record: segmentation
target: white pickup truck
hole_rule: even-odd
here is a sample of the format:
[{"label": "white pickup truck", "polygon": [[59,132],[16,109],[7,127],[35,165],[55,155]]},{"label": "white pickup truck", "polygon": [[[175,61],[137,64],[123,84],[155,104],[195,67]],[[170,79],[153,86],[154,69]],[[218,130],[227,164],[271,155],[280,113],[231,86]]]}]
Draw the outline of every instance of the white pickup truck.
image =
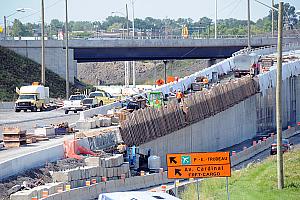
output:
[{"label": "white pickup truck", "polygon": [[64,104],[63,109],[65,110],[65,114],[68,114],[69,111],[74,111],[72,112],[77,113],[77,111],[83,111],[84,108],[83,103],[83,99],[87,98],[86,97],[86,96],[81,94],[79,95],[71,95],[69,99],[70,100],[67,100],[63,102]]}]

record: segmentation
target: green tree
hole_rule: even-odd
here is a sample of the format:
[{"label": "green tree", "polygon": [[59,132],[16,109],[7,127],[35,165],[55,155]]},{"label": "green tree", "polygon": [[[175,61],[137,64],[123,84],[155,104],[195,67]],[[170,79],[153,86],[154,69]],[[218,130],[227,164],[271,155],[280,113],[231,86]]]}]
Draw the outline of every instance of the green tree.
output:
[{"label": "green tree", "polygon": [[22,24],[20,20],[16,19],[15,18],[12,28],[12,36],[17,37],[26,36],[27,34],[25,26]]}]

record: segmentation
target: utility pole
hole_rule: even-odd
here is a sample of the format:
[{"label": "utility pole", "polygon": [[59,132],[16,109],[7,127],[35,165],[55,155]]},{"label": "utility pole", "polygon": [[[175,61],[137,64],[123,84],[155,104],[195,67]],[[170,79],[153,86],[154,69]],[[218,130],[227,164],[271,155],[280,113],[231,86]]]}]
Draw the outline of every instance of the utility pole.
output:
[{"label": "utility pole", "polygon": [[215,0],[215,39],[217,39],[217,0]]},{"label": "utility pole", "polygon": [[167,84],[167,63],[170,61],[166,60],[165,60],[163,61],[164,65],[164,84]]},{"label": "utility pole", "polygon": [[283,162],[282,141],[282,120],[281,116],[282,112],[282,107],[281,103],[282,103],[281,99],[282,79],[282,32],[283,8],[283,2],[279,2],[278,24],[278,33],[277,56],[277,74],[276,95],[276,117],[277,137],[277,167],[278,185],[278,189],[283,189],[284,185],[283,166]]},{"label": "utility pole", "polygon": [[248,49],[251,49],[251,31],[250,16],[250,0],[247,0],[248,4],[247,8],[248,6]]},{"label": "utility pole", "polygon": [[[132,10],[133,20],[132,18],[133,22],[132,21],[133,28],[133,39],[135,39],[135,26],[134,11],[134,0],[130,1],[132,2]],[[135,69],[135,61],[132,61],[132,68],[133,78],[132,76],[133,82],[133,87],[137,86],[136,85],[136,81],[135,72],[136,74]]]},{"label": "utility pole", "polygon": [[[272,37],[274,37],[274,9],[271,9],[272,15]],[[274,8],[274,0],[272,0],[272,8]]]},{"label": "utility pole", "polygon": [[5,27],[7,27],[6,23],[7,19],[6,21],[6,16],[4,16],[4,40],[6,40],[7,32],[7,28]]},{"label": "utility pole", "polygon": [[126,3],[126,16],[127,30],[127,39],[129,36],[129,25],[128,12],[128,8]]},{"label": "utility pole", "polygon": [[41,0],[41,10],[42,8],[41,12],[42,22],[41,27],[42,25],[41,30],[42,28],[41,33],[42,33],[41,36],[41,45],[42,49],[41,56],[41,81],[42,85],[45,85],[46,80],[45,79],[45,43],[44,39],[45,35],[44,22],[44,0]]},{"label": "utility pole", "polygon": [[[129,61],[125,61],[124,66],[125,64],[125,87],[128,87],[129,86],[130,78],[130,68]],[[126,38],[129,38],[129,26],[128,11],[128,7],[126,3],[126,16],[127,30],[127,34]]]},{"label": "utility pole", "polygon": [[69,86],[69,55],[68,38],[68,0],[65,0],[65,10],[66,14],[65,19],[65,36],[66,44],[65,42],[66,48],[66,78],[65,76],[66,80],[66,99],[68,99],[70,95]]}]

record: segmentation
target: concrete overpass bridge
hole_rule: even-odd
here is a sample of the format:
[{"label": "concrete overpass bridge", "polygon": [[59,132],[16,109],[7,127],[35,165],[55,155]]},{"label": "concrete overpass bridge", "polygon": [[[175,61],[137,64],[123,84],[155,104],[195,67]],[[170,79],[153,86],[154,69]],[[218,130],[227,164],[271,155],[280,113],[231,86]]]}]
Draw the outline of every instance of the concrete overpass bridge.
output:
[{"label": "concrete overpass bridge", "polygon": [[[247,47],[247,38],[221,38],[219,39],[139,39],[135,40],[131,39],[99,40],[70,40],[69,44],[70,50],[69,65],[70,71],[70,80],[77,76],[77,63],[88,62],[124,61],[141,60],[153,60],[176,59],[205,59],[226,58],[231,56],[235,52],[246,47]],[[64,41],[56,40],[45,41],[46,67],[60,75],[61,77],[65,77],[65,58]],[[0,41],[0,45],[9,48],[19,54],[29,58],[39,63],[41,60],[41,41],[28,41],[8,40],[6,41]],[[264,38],[260,37],[253,37],[251,40],[251,44],[253,48],[277,44],[277,38],[272,38],[268,37]],[[300,38],[299,37],[285,37],[283,43],[300,43]]]}]

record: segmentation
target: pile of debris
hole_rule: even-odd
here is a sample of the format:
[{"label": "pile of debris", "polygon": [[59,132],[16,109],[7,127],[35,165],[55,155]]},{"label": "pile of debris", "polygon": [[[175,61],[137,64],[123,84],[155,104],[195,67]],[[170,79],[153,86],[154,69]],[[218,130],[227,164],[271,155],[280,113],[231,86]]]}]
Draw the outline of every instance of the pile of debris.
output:
[{"label": "pile of debris", "polygon": [[28,170],[23,173],[16,176],[13,176],[7,179],[0,182],[0,200],[8,200],[10,195],[18,191],[22,190],[36,187],[47,183],[51,183],[53,181],[51,176],[50,171],[58,171],[71,169],[85,165],[83,160],[69,159],[63,159],[65,160],[60,160],[54,163],[48,163],[45,167],[41,168]]}]

